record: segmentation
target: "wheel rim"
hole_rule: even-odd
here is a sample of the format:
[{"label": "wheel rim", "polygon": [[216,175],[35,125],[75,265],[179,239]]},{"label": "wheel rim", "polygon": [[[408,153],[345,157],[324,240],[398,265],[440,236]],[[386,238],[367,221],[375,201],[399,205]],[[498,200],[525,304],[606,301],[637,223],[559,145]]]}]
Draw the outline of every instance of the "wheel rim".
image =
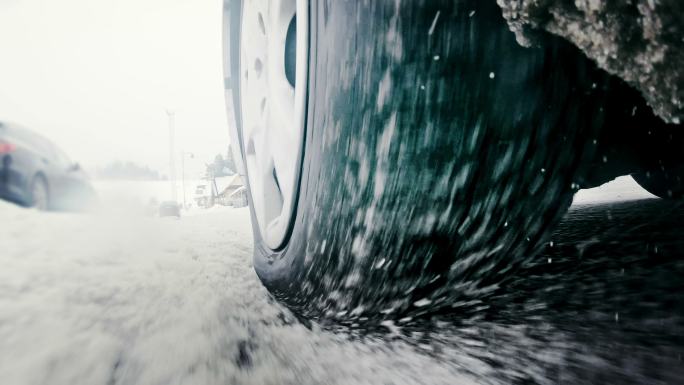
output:
[{"label": "wheel rim", "polygon": [[33,206],[39,210],[47,210],[47,201],[48,199],[47,194],[47,190],[44,183],[40,180],[36,180],[33,185],[32,192],[32,200]]},{"label": "wheel rim", "polygon": [[240,66],[240,104],[242,120],[242,142],[253,206],[261,237],[269,248],[276,249],[283,245],[290,227],[296,202],[303,146],[306,102],[308,47],[308,5],[306,0],[246,0],[243,4],[241,23]]}]

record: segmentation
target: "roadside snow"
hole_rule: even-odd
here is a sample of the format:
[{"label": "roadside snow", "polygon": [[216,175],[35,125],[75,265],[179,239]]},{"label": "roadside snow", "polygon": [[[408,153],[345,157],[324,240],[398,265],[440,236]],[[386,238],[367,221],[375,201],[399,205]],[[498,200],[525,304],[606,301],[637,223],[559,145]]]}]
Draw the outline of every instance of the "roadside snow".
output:
[{"label": "roadside snow", "polygon": [[[399,341],[388,342],[369,337],[362,342],[349,340],[346,336],[304,327],[285,309],[273,301],[257,279],[251,264],[252,237],[248,209],[217,208],[185,210],[181,220],[143,216],[145,202],[165,185],[110,185],[100,190],[105,208],[93,214],[44,213],[25,209],[0,201],[0,385],[146,384],[299,384],[465,384],[475,382],[463,376],[464,365],[473,373],[482,364],[468,357],[444,361],[420,352]],[[600,188],[582,191],[575,196],[575,205],[650,197],[629,178],[620,178]]]},{"label": "roadside snow", "polygon": [[465,383],[458,369],[416,352],[405,344],[382,341],[350,342],[343,336],[304,327],[272,300],[259,282],[251,266],[252,241],[248,210],[227,208],[196,212],[179,220],[138,216],[111,210],[86,215],[37,212],[20,208],[0,201],[0,380],[3,385],[46,384],[166,384],[442,384]]}]

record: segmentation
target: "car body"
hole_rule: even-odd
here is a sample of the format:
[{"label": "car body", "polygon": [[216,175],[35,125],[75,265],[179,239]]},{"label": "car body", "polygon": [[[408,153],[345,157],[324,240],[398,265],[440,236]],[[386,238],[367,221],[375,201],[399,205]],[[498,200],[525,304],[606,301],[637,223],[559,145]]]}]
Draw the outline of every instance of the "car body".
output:
[{"label": "car body", "polygon": [[0,198],[28,207],[36,205],[33,188],[39,184],[45,193],[45,206],[40,208],[52,210],[80,210],[86,208],[93,202],[95,195],[94,191],[86,174],[77,163],[73,162],[64,152],[51,141],[32,131],[14,124],[0,122]]},{"label": "car body", "polygon": [[180,213],[180,206],[177,202],[171,201],[165,201],[160,204],[159,209],[159,217],[173,217],[180,218],[181,214]]}]

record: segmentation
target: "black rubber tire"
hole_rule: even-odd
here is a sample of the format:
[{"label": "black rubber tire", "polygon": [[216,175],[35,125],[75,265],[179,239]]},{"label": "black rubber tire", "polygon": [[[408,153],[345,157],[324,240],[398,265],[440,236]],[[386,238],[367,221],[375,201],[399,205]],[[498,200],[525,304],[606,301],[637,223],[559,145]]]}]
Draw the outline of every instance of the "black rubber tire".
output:
[{"label": "black rubber tire", "polygon": [[602,125],[602,102],[610,79],[564,41],[549,37],[540,48],[528,49],[519,46],[505,24],[495,1],[311,1],[310,59],[308,106],[304,155],[296,214],[286,246],[274,252],[263,244],[256,225],[254,266],[259,277],[276,297],[304,316],[350,324],[362,320],[413,317],[429,312],[442,311],[479,303],[506,278],[511,271],[534,255],[572,201],[574,179],[581,173],[581,165],[594,156],[589,142]]},{"label": "black rubber tire", "polygon": [[668,167],[664,169],[659,169],[652,171],[636,173],[631,175],[639,185],[652,194],[660,198],[665,199],[679,200],[684,199],[684,166]]},{"label": "black rubber tire", "polygon": [[660,119],[643,124],[644,130],[634,143],[639,143],[635,146],[640,170],[631,174],[634,179],[639,185],[652,194],[663,199],[674,200],[684,199],[684,124],[664,124]]},{"label": "black rubber tire", "polygon": [[[42,211],[50,210],[50,192],[46,179],[41,175],[37,175],[32,178],[29,192],[30,196],[29,198],[30,206],[38,209]],[[35,197],[35,193],[37,188],[41,188],[45,194],[43,203],[37,202],[37,198]]]}]

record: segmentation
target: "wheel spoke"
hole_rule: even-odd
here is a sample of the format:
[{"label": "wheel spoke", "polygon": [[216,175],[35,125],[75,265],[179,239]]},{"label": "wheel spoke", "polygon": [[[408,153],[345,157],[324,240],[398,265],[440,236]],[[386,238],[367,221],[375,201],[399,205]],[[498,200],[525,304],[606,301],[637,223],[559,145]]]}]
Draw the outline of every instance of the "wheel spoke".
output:
[{"label": "wheel spoke", "polygon": [[[304,131],[303,120],[306,82],[299,82],[293,87],[287,78],[285,68],[287,31],[299,9],[300,14],[297,19],[297,33],[308,32],[308,28],[300,27],[300,17],[308,21],[308,6],[306,0],[246,0],[243,5],[241,32],[242,37],[240,58],[241,82],[242,136],[246,155],[246,164],[253,204],[262,237],[270,247],[276,248],[283,242],[292,214],[298,181]],[[296,49],[304,52],[296,52],[298,58],[307,58],[305,44],[297,44]],[[297,71],[306,67],[307,62],[297,63]]]}]

